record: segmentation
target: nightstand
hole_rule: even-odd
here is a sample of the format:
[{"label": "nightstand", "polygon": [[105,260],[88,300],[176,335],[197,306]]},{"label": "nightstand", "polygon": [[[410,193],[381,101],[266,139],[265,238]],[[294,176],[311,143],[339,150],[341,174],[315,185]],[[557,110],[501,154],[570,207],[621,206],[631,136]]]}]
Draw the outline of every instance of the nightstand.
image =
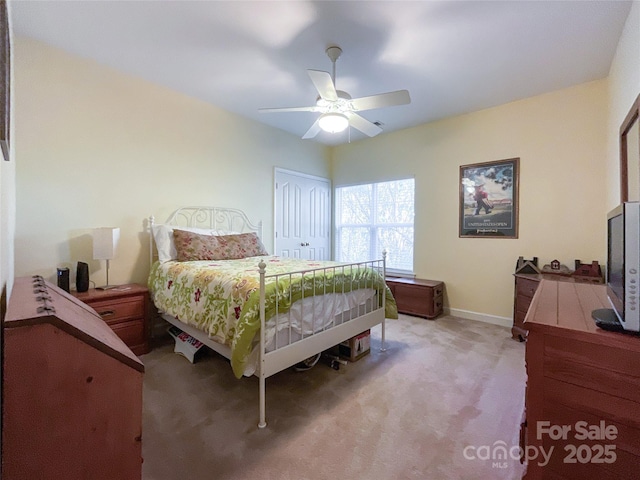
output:
[{"label": "nightstand", "polygon": [[86,292],[71,291],[72,295],[92,308],[100,315],[107,324],[125,343],[137,356],[149,352],[148,333],[148,307],[149,297],[147,288],[137,284],[125,284],[111,289],[105,290],[90,289]]}]

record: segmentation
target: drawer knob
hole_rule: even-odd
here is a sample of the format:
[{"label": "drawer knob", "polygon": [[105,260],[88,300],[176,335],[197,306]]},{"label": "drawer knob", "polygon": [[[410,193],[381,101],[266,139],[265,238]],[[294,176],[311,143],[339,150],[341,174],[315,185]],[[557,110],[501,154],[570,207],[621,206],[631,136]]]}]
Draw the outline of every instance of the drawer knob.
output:
[{"label": "drawer knob", "polygon": [[115,311],[113,310],[106,310],[108,311],[100,312],[99,311],[99,315],[104,318],[107,317],[111,316],[115,314]]}]

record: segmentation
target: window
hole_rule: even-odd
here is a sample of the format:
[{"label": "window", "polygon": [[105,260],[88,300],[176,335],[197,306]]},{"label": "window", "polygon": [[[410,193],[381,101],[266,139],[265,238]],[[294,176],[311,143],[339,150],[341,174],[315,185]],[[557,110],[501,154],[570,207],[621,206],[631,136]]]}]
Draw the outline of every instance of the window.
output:
[{"label": "window", "polygon": [[387,269],[403,272],[413,272],[414,220],[414,178],[401,180],[336,188],[335,196],[336,206],[336,256],[338,261],[352,262],[365,261],[374,258],[381,258],[383,249],[387,251]]}]

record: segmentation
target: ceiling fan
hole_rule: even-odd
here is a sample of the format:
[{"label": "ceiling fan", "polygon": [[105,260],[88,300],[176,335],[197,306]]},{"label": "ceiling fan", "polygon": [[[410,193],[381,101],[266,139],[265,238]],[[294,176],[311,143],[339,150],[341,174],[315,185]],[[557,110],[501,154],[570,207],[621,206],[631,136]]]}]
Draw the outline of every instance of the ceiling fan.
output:
[{"label": "ceiling fan", "polygon": [[410,100],[409,91],[401,90],[364,97],[353,98],[346,92],[335,89],[335,72],[336,62],[343,50],[336,46],[331,46],[325,50],[333,65],[333,75],[327,72],[308,69],[308,73],[319,94],[315,105],[299,107],[271,108],[263,108],[258,111],[262,113],[279,112],[300,112],[305,111],[322,113],[304,135],[303,139],[314,138],[321,130],[331,133],[340,132],[351,126],[365,134],[372,137],[382,132],[382,128],[359,115],[358,112],[385,107],[409,104]]}]

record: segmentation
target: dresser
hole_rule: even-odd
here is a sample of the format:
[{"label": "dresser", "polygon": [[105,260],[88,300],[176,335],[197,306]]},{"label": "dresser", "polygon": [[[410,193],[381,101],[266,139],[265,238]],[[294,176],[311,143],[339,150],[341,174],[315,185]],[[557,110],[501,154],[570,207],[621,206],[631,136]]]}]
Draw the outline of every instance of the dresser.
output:
[{"label": "dresser", "polygon": [[640,468],[640,336],[604,331],[596,327],[591,315],[592,310],[609,307],[605,285],[557,281],[541,279],[524,323],[528,331],[525,358],[528,379],[525,400],[525,421],[522,426],[521,439],[529,454],[552,451],[547,464],[539,457],[527,461],[526,480],[551,479],[555,480],[584,479],[637,479]]},{"label": "dresser", "polygon": [[71,292],[75,297],[95,310],[107,324],[127,345],[136,355],[141,355],[149,352],[149,298],[148,289],[144,286],[136,284],[125,284],[106,290],[90,289],[86,292]]},{"label": "dresser", "polygon": [[15,280],[3,325],[4,339],[2,425],[2,477],[13,480],[50,479],[134,480],[142,478],[142,405],[144,365],[95,312],[69,294],[40,277],[22,277]]},{"label": "dresser", "polygon": [[429,280],[414,278],[392,277],[386,276],[386,282],[392,292],[397,304],[398,312],[432,319],[441,314],[443,309],[443,298],[444,284],[440,281]]}]

